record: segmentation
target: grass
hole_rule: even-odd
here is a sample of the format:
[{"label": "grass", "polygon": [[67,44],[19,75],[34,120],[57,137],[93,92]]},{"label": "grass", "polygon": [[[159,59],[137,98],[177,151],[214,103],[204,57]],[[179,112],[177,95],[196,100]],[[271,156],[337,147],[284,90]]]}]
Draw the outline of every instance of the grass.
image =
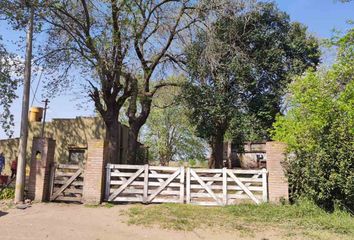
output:
[{"label": "grass", "polygon": [[84,204],[85,207],[90,208],[99,208],[101,207],[110,208],[114,207],[114,204],[108,203],[105,203],[101,204]]},{"label": "grass", "polygon": [[5,188],[4,190],[0,192],[0,200],[2,200],[13,199],[15,194],[15,189],[13,188]]},{"label": "grass", "polygon": [[245,233],[252,234],[255,230],[264,229],[276,229],[285,231],[287,239],[300,234],[306,238],[317,239],[354,239],[354,218],[345,212],[337,211],[333,213],[327,213],[310,202],[304,201],[299,204],[289,205],[281,205],[263,204],[259,206],[248,204],[224,207],[206,207],[190,205],[174,204],[170,204],[152,205],[147,207],[143,206],[134,206],[125,212],[129,217],[128,223],[131,224],[150,226],[156,225],[163,228],[177,230],[191,231],[195,229],[207,227],[212,230],[240,231]]}]

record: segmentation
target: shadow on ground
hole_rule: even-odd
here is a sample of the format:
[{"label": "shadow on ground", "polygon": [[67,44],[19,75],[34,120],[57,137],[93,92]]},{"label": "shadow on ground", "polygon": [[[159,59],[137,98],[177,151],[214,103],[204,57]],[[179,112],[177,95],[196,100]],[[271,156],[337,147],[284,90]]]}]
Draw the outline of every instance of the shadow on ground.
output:
[{"label": "shadow on ground", "polygon": [[0,211],[0,217],[4,216],[8,214],[9,213]]}]

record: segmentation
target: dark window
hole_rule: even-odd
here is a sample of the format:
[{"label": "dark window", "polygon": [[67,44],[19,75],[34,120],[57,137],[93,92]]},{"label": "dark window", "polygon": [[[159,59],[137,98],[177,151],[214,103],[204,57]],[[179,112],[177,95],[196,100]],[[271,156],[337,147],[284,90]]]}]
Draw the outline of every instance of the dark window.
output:
[{"label": "dark window", "polygon": [[79,163],[83,163],[85,159],[85,149],[69,149],[69,163],[77,164]]}]

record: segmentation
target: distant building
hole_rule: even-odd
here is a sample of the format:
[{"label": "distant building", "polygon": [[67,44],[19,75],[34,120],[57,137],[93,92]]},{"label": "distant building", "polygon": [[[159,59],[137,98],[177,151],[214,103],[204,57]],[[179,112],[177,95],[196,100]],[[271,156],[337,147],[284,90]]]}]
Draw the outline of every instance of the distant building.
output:
[{"label": "distant building", "polygon": [[[87,158],[87,144],[90,139],[105,139],[105,126],[103,120],[99,117],[77,117],[73,119],[54,119],[51,121],[45,123],[44,137],[48,137],[56,140],[55,161],[61,163],[71,163],[75,164],[85,162]],[[35,114],[30,114],[29,130],[27,150],[27,159],[30,159],[32,144],[32,139],[35,137],[40,137],[42,125],[41,120],[41,111],[36,111]],[[10,162],[18,157],[18,150],[19,138],[14,138],[12,139],[8,139],[0,140],[0,152],[4,153],[7,162]],[[116,163],[127,164],[128,134],[129,128],[121,123],[118,131],[120,136],[119,141],[120,148]],[[145,161],[145,149],[142,144],[138,155]]]},{"label": "distant building", "polygon": [[243,147],[243,149],[238,149],[236,145],[231,142],[224,142],[224,155],[223,157],[224,161],[224,165],[229,168],[257,169],[266,167],[266,161],[267,157],[266,152],[266,142],[246,142]]}]

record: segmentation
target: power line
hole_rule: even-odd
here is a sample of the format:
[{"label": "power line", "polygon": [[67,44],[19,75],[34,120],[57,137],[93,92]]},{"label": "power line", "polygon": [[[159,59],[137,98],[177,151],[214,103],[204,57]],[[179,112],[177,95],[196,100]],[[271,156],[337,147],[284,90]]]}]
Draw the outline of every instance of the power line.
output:
[{"label": "power line", "polygon": [[35,99],[37,103],[40,104],[42,103],[36,98],[36,96],[39,85],[40,84],[43,71],[44,70],[42,70],[38,79],[38,82],[36,88],[34,92],[33,91],[32,86],[31,89],[33,93],[33,98],[31,104],[32,107],[33,105],[33,103]]}]

